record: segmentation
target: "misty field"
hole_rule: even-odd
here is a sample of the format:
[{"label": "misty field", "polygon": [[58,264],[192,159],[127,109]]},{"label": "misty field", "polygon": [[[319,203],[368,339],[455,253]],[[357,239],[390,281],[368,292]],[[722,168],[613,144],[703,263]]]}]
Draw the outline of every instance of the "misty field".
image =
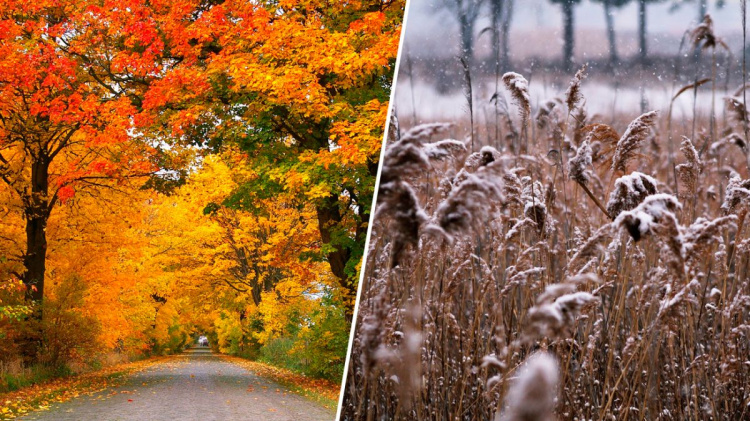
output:
[{"label": "misty field", "polygon": [[[699,88],[714,105],[695,104],[703,113],[674,118],[670,103],[658,104],[660,111],[605,116],[588,114],[582,88],[587,82],[585,68],[572,75],[568,89],[552,99],[531,103],[526,77],[510,71],[499,78],[501,93],[493,98],[498,124],[480,128],[468,118],[400,127],[396,117],[391,122],[368,253],[342,412],[343,420],[437,419],[448,420],[750,420],[750,229],[744,226],[750,205],[746,85],[730,89],[727,96],[717,91],[715,76],[673,87],[671,99],[694,96]],[[719,45],[709,18],[689,34],[690,45],[704,49],[703,61],[715,59]]]}]

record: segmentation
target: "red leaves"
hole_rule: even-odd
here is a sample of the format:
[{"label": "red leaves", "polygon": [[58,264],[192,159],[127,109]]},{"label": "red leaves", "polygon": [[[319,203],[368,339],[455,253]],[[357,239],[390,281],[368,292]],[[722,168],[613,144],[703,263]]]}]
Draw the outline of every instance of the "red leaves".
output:
[{"label": "red leaves", "polygon": [[9,20],[0,20],[0,41],[3,41],[7,39],[11,39],[18,35],[18,28],[12,20],[8,19]]},{"label": "red leaves", "polygon": [[62,186],[58,191],[58,199],[63,203],[65,203],[75,196],[75,190],[73,187],[69,186]]},{"label": "red leaves", "polygon": [[374,12],[365,14],[363,18],[355,21],[350,24],[350,30],[357,32],[361,31],[369,33],[376,33],[381,31],[386,22],[386,17],[384,13],[380,12]]}]

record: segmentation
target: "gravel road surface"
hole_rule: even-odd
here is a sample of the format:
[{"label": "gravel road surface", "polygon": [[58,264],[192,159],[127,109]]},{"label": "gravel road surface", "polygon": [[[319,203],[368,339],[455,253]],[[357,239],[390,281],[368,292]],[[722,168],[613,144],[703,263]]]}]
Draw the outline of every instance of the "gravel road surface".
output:
[{"label": "gravel road surface", "polygon": [[171,421],[200,420],[232,421],[237,420],[282,421],[327,421],[335,419],[335,412],[243,368],[222,359],[205,348],[194,348],[172,360],[152,366],[131,376],[122,386],[111,388],[93,395],[80,397],[64,403],[53,404],[49,410],[28,414],[22,420],[59,421],[85,420],[118,421],[167,420]]}]

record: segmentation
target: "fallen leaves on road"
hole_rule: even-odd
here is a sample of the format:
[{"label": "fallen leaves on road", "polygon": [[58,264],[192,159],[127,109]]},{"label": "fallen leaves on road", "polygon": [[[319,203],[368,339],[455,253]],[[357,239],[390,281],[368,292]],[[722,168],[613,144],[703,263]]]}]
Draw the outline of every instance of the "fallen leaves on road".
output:
[{"label": "fallen leaves on road", "polygon": [[0,419],[5,420],[13,419],[33,411],[49,409],[50,404],[57,402],[63,402],[82,395],[89,395],[120,384],[124,381],[127,375],[147,368],[157,363],[162,362],[170,357],[160,357],[134,362],[114,365],[98,371],[70,377],[53,380],[35,385],[16,391],[0,395]]},{"label": "fallen leaves on road", "polygon": [[[321,396],[329,400],[337,401],[339,397],[340,384],[320,379],[313,379],[297,373],[284,369],[257,362],[244,359],[237,357],[222,355],[224,359],[241,366],[263,377],[269,378],[283,385],[287,385],[295,387],[312,394]],[[280,388],[275,390],[280,393]],[[263,389],[268,388],[263,385]]]}]

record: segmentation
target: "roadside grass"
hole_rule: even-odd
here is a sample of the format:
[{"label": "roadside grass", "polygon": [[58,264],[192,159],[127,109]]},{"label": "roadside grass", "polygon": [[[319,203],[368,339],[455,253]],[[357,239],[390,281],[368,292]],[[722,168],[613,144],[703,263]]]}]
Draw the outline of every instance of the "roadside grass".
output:
[{"label": "roadside grass", "polygon": [[9,420],[25,415],[29,412],[48,409],[52,403],[63,402],[82,395],[90,395],[101,391],[107,388],[117,386],[123,383],[129,374],[145,369],[157,363],[162,362],[172,357],[155,357],[148,359],[114,365],[100,370],[79,375],[73,375],[61,377],[31,385],[8,393],[0,394],[0,420]]},{"label": "roadside grass", "polygon": [[29,367],[23,367],[19,369],[11,370],[4,370],[0,366],[0,394],[16,391],[26,387],[45,382],[53,379],[69,377],[73,374],[69,367],[65,366],[57,367],[51,367],[39,364]]}]

